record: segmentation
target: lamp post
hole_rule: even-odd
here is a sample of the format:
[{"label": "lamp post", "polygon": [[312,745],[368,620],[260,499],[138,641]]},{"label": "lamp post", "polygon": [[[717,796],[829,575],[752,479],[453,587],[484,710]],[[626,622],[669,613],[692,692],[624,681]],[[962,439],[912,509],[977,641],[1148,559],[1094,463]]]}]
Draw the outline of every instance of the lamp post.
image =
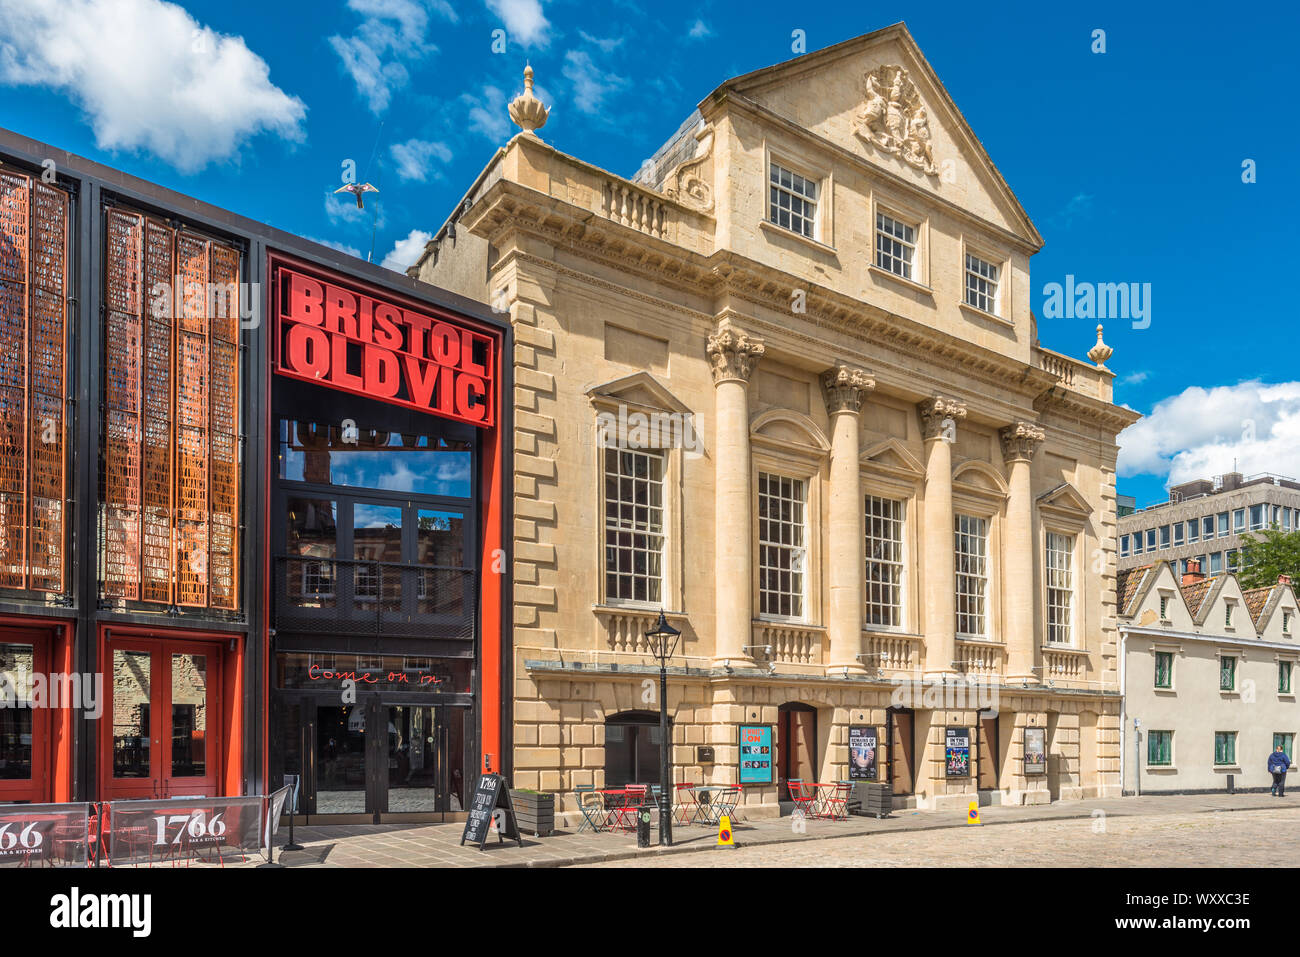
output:
[{"label": "lamp post", "polygon": [[662,609],[654,628],[646,633],[654,657],[658,659],[660,666],[660,725],[661,737],[659,829],[659,845],[664,846],[672,845],[671,814],[671,780],[670,757],[671,741],[668,728],[668,716],[666,694],[666,661],[674,654],[681,632],[670,625]]}]

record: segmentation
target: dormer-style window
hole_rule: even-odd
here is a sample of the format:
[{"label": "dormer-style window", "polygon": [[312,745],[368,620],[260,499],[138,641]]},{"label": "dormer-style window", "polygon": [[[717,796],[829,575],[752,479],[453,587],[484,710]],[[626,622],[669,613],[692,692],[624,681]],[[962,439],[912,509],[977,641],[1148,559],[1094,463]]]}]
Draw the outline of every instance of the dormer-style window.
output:
[{"label": "dormer-style window", "polygon": [[879,268],[886,270],[908,280],[915,280],[917,235],[916,228],[883,213],[877,213],[877,248],[876,263]]},{"label": "dormer-style window", "polygon": [[769,220],[774,224],[790,230],[810,239],[817,239],[817,211],[819,196],[819,183],[783,167],[774,162],[770,166],[770,187]]}]

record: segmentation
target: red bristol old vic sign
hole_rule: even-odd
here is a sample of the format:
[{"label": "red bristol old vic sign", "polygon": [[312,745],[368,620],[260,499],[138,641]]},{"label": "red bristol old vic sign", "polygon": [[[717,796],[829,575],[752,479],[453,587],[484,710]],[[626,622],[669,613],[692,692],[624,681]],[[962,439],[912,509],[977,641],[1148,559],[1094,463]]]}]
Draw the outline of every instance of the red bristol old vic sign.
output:
[{"label": "red bristol old vic sign", "polygon": [[320,279],[276,264],[273,288],[277,291],[278,339],[277,371],[285,375],[481,426],[493,426],[495,414],[493,397],[494,339],[436,314],[430,315],[367,295],[341,283]]}]

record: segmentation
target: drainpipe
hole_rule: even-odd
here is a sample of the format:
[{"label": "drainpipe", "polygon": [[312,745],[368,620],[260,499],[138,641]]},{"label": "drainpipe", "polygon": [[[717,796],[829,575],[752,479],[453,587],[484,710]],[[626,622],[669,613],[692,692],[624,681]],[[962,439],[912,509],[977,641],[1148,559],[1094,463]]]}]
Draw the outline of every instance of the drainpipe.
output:
[{"label": "drainpipe", "polygon": [[1123,738],[1127,730],[1126,691],[1125,676],[1127,631],[1122,626],[1118,629],[1119,643],[1119,660],[1118,667],[1119,685],[1121,693],[1121,713],[1120,717],[1121,733],[1120,773],[1121,777],[1121,797],[1125,778],[1126,763],[1125,758],[1125,749],[1123,745]]}]

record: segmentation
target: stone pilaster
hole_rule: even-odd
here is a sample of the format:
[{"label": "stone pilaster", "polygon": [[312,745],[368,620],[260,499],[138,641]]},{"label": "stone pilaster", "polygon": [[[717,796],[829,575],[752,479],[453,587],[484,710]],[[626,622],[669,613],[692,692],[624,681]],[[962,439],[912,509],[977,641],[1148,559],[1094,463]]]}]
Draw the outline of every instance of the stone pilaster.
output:
[{"label": "stone pilaster", "polygon": [[1007,646],[1006,679],[1016,680],[1041,678],[1041,672],[1034,670],[1039,663],[1035,635],[1035,610],[1037,590],[1034,586],[1036,545],[1031,473],[1032,457],[1044,438],[1044,431],[1032,423],[1021,421],[999,430],[1003,458],[1008,471],[1009,492],[1006,509],[1006,536],[1004,593],[1006,597],[1005,639]]},{"label": "stone pilaster", "polygon": [[954,673],[956,619],[955,612],[955,543],[952,502],[952,461],[951,450],[956,438],[957,423],[967,415],[964,403],[941,396],[936,396],[918,404],[925,447],[924,540],[924,578],[925,630],[927,673]]},{"label": "stone pilaster", "polygon": [[753,565],[751,520],[754,509],[752,497],[749,422],[748,381],[764,351],[764,342],[727,325],[709,337],[706,351],[715,384],[715,527],[715,659],[730,659],[733,663],[753,664],[749,652],[753,606],[752,583]]},{"label": "stone pilaster", "polygon": [[829,612],[827,622],[829,645],[828,670],[866,673],[861,657],[865,552],[863,525],[864,504],[861,487],[859,453],[860,411],[866,395],[875,388],[875,380],[866,371],[840,363],[822,374],[821,381],[832,430],[830,459],[828,557],[826,564],[829,583]]}]

